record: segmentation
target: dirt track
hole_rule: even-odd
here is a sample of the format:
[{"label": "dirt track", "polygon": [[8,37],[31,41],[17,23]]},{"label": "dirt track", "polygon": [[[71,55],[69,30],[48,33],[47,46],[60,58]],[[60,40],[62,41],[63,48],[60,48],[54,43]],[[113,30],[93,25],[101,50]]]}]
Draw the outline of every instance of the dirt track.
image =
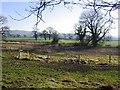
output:
[{"label": "dirt track", "polygon": [[84,48],[84,49],[79,46],[65,45],[57,44],[59,45],[54,45],[47,43],[36,43],[20,42],[16,42],[18,43],[12,42],[6,42],[8,43],[3,43],[2,46],[3,51],[5,49],[13,49],[17,50],[21,49],[26,50],[33,50],[39,53],[44,52],[46,53],[51,52],[64,52],[68,53],[66,52],[70,53],[70,52],[79,54],[83,55],[82,54],[86,55],[91,54],[89,55],[94,55],[98,54],[103,55],[116,55],[120,54],[118,52],[118,48],[114,47],[101,47],[91,48],[93,47],[89,48]]}]

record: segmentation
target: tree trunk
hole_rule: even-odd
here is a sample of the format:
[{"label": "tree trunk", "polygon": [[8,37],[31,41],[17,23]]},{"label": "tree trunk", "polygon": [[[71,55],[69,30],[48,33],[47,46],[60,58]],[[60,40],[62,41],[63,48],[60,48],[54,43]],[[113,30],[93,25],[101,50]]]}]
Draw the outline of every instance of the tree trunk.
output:
[{"label": "tree trunk", "polygon": [[44,34],[44,38],[46,41],[46,34]]},{"label": "tree trunk", "polygon": [[96,47],[97,45],[97,38],[95,37],[93,37],[92,43],[93,47]]},{"label": "tree trunk", "polygon": [[92,43],[93,47],[96,47],[97,45],[97,38],[98,38],[96,34],[96,33],[93,34]]},{"label": "tree trunk", "polygon": [[83,46],[84,44],[84,40],[80,40],[80,45]]},{"label": "tree trunk", "polygon": [[34,39],[37,40],[37,37]]},{"label": "tree trunk", "polygon": [[92,41],[93,48],[94,47],[98,46],[97,45],[97,42],[96,39]]},{"label": "tree trunk", "polygon": [[51,35],[49,33],[49,41],[51,39]]},{"label": "tree trunk", "polygon": [[55,36],[54,34],[52,43],[57,44],[59,40],[58,36],[56,34]]}]

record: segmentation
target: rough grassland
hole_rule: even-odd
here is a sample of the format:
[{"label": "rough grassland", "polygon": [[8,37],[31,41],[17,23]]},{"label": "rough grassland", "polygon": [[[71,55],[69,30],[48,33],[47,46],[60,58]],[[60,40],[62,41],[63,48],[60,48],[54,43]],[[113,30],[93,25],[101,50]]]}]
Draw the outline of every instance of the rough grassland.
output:
[{"label": "rough grassland", "polygon": [[97,88],[101,86],[105,86],[110,85],[114,87],[116,87],[119,85],[120,81],[119,77],[118,76],[118,71],[117,66],[113,66],[109,65],[105,66],[92,66],[96,68],[90,68],[90,66],[84,65],[71,64],[51,63],[50,64],[46,63],[42,63],[38,61],[32,61],[22,60],[18,60],[12,57],[11,57],[14,53],[15,52],[4,51],[3,54],[3,73],[3,87],[6,88],[85,88],[90,89]]},{"label": "rough grassland", "polygon": [[[118,63],[94,64],[84,64],[74,63],[70,61],[74,59],[80,59],[84,60],[89,59],[96,60],[98,59],[103,62],[109,60],[109,56],[111,56],[111,60],[114,61],[119,61],[117,48],[115,47],[94,48],[84,49],[80,49],[82,48],[75,46],[77,47],[67,44],[63,44],[61,43],[57,45],[52,45],[48,43],[36,43],[26,42],[23,42],[19,43],[4,43],[2,46],[2,55],[0,56],[2,59],[2,85],[3,89],[8,88],[55,88],[59,89],[70,88],[75,88],[79,90],[96,90],[96,88],[106,88],[106,86],[111,89],[111,87],[115,90],[119,90],[120,88],[119,68],[119,64]],[[28,59],[20,60],[15,58],[16,53],[21,49],[27,52],[27,50],[30,54],[34,54],[40,56],[40,55],[45,56],[49,56],[48,60],[53,60],[57,62],[46,62],[47,59],[41,58],[43,61],[32,59],[33,60]]]}]

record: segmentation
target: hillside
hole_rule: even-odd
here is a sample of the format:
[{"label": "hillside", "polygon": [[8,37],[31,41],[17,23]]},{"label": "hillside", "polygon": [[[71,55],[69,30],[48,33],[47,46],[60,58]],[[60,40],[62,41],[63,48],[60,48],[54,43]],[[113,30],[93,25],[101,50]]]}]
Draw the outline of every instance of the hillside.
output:
[{"label": "hillside", "polygon": [[33,35],[32,31],[19,30],[10,30],[10,34],[17,35],[18,34],[22,36],[26,35],[28,37],[32,37]]}]

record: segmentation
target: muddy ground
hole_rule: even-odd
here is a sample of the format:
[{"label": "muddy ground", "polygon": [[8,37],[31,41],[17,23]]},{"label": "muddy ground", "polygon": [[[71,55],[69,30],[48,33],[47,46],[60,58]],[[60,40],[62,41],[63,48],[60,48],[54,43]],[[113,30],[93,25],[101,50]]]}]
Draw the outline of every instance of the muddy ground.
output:
[{"label": "muddy ground", "polygon": [[5,42],[3,43],[2,44],[2,48],[3,50],[7,49],[12,50],[28,50],[32,52],[33,51],[35,51],[37,53],[43,53],[45,54],[50,53],[61,52],[68,53],[72,53],[84,55],[118,55],[119,53],[119,48],[117,47],[93,47],[95,48],[91,47],[84,47],[76,46],[69,44],[71,45],[65,44],[58,44],[54,45],[49,43],[36,43],[20,42]]}]

